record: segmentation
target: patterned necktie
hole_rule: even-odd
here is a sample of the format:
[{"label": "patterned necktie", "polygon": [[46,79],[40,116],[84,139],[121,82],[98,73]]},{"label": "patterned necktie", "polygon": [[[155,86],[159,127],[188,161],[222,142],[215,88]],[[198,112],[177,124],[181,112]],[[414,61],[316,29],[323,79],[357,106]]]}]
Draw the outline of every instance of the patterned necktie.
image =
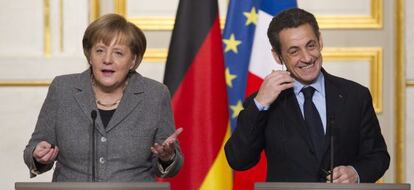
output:
[{"label": "patterned necktie", "polygon": [[322,151],[324,139],[324,131],[320,116],[318,110],[317,110],[315,105],[312,100],[313,95],[315,91],[314,87],[308,86],[310,87],[305,87],[301,90],[305,98],[304,104],[303,109],[304,107],[304,111],[305,123],[306,123],[309,130],[312,141],[316,152],[319,159],[321,158]]}]

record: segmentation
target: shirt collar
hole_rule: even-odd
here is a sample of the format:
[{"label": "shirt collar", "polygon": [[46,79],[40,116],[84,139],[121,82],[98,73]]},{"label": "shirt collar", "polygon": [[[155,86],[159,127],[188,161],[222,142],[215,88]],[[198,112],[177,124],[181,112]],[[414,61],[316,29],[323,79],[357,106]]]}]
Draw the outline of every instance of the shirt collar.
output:
[{"label": "shirt collar", "polygon": [[294,88],[294,93],[298,96],[303,87],[310,86],[311,86],[324,97],[325,97],[325,89],[324,76],[322,72],[320,72],[320,73],[314,83],[313,83],[309,85],[304,85],[295,79],[294,81],[294,85],[293,90]]}]

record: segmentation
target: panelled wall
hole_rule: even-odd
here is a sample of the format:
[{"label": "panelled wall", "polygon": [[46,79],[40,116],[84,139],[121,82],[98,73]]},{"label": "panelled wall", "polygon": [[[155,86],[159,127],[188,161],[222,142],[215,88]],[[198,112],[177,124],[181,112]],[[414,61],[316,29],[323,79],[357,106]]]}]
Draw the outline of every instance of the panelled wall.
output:
[{"label": "panelled wall", "polygon": [[[148,77],[162,81],[169,42],[178,0],[31,0],[33,1],[17,0],[11,1],[1,0],[0,11],[0,83],[0,154],[0,169],[0,186],[4,189],[14,189],[14,181],[50,181],[52,171],[31,179],[22,158],[23,149],[33,130],[41,106],[47,92],[48,84],[57,75],[80,72],[88,67],[82,52],[81,40],[84,31],[90,21],[102,14],[114,12],[124,15],[143,29],[148,39],[148,50],[138,71]],[[383,178],[383,182],[414,182],[414,165],[408,161],[414,159],[414,141],[408,138],[413,131],[414,96],[414,54],[404,53],[405,49],[413,49],[414,31],[414,12],[404,7],[414,7],[412,1],[396,0],[298,0],[299,7],[309,10],[316,15],[321,26],[324,43],[324,66],[328,72],[354,80],[370,88],[375,106],[392,159],[391,167]],[[228,0],[219,0],[221,17],[224,22]]]},{"label": "panelled wall", "polygon": [[405,125],[405,131],[401,134],[406,141],[402,141],[405,150],[405,155],[401,155],[407,159],[404,166],[405,168],[406,179],[412,184],[414,184],[414,118],[414,52],[412,51],[414,48],[414,11],[412,11],[412,7],[414,7],[414,1],[407,0],[405,4],[401,6],[406,7],[406,12],[403,13],[402,17],[404,17],[405,28],[402,28],[402,32],[405,34],[402,36],[404,44],[401,44],[401,47],[405,49],[405,54],[401,55],[404,60],[404,64],[401,65],[401,73],[399,77],[400,82],[401,86],[401,93],[399,97],[402,101],[401,106],[403,117],[401,117],[402,125]]}]

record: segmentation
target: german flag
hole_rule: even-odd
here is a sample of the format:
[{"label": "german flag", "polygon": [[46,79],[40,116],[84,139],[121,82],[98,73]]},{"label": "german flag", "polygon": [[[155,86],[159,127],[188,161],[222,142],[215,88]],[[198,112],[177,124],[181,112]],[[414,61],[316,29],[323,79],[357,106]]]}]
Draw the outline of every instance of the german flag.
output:
[{"label": "german flag", "polygon": [[218,11],[218,0],[180,0],[169,49],[164,80],[172,95],[172,101],[176,128],[181,127],[185,130],[179,137],[180,145],[184,155],[184,166],[177,176],[170,180],[172,190],[220,189],[232,189],[232,172],[228,165],[224,155],[223,146],[229,136],[227,100],[223,51]]}]

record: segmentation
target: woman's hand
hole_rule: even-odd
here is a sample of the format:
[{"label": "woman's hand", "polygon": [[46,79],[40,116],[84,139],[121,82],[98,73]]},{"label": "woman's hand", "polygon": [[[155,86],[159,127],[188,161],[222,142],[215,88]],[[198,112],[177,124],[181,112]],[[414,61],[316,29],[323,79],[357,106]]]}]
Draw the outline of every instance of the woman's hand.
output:
[{"label": "woman's hand", "polygon": [[172,160],[172,159],[175,154],[175,143],[179,134],[183,131],[183,128],[179,128],[160,145],[161,144],[156,143],[151,147],[151,151],[161,160],[165,162]]},{"label": "woman's hand", "polygon": [[33,156],[36,161],[42,164],[49,164],[53,162],[56,158],[59,152],[59,148],[45,141],[42,141],[36,145],[36,147],[33,152]]}]

